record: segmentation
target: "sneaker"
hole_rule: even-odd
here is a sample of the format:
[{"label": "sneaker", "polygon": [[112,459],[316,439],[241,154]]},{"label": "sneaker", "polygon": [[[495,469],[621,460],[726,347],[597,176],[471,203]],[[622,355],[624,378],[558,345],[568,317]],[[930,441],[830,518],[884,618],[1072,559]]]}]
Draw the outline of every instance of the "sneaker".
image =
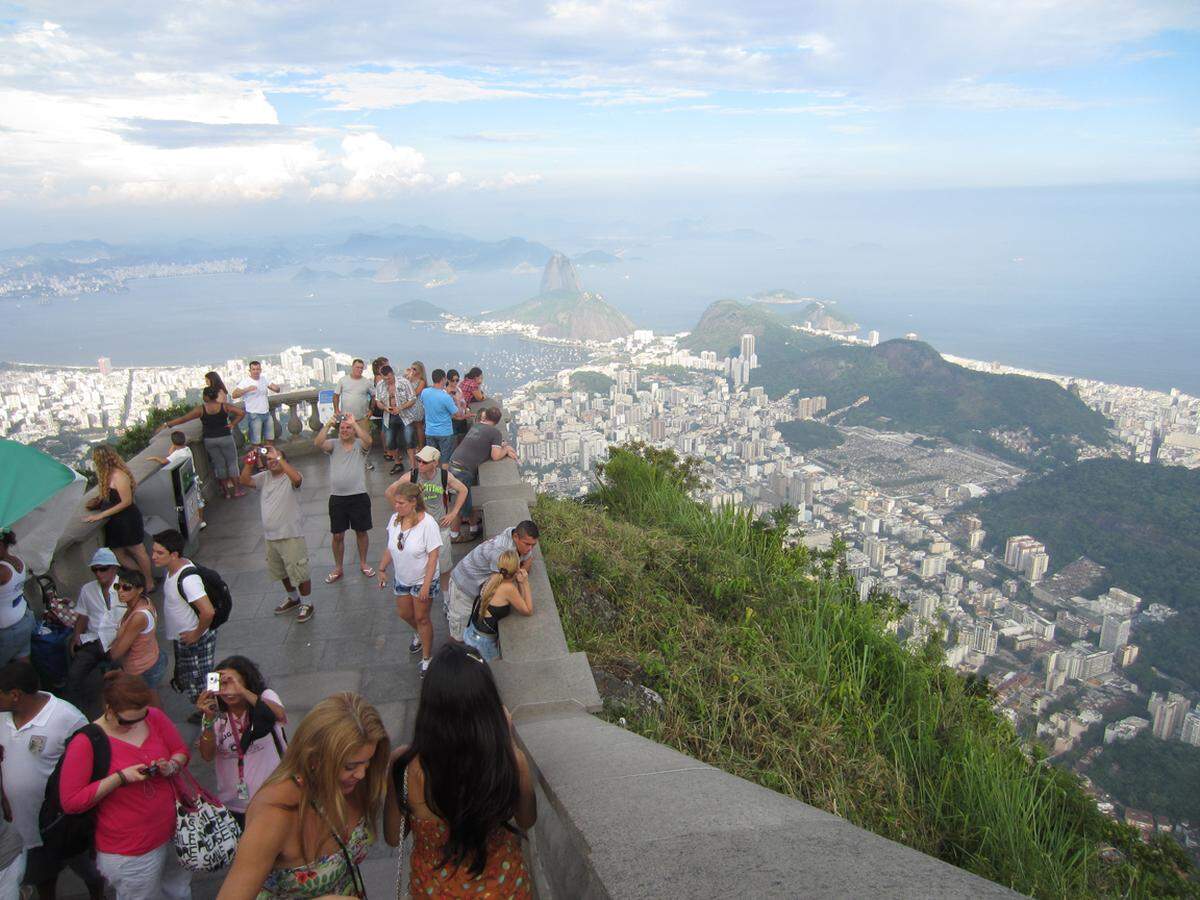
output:
[{"label": "sneaker", "polygon": [[311,619],[315,612],[314,606],[310,604],[300,604],[296,622],[306,622]]},{"label": "sneaker", "polygon": [[292,612],[300,608],[301,604],[299,600],[290,598],[286,598],[282,603],[275,607],[274,612],[275,615],[280,615]]},{"label": "sneaker", "polygon": [[368,471],[372,471],[376,468],[375,467],[372,463],[368,462],[365,467]]},{"label": "sneaker", "polygon": [[409,646],[409,650],[410,654],[416,654],[422,652],[422,643],[419,636],[414,636]]},{"label": "sneaker", "polygon": [[423,679],[425,676],[429,668],[431,660],[429,659],[423,659],[420,664],[419,671],[419,677]]},{"label": "sneaker", "polygon": [[199,524],[199,529],[202,530],[207,528],[209,524],[205,521],[204,521]]},{"label": "sneaker", "polygon": [[396,463],[390,468],[389,474],[394,475],[402,473],[404,471],[404,467],[402,463]]}]

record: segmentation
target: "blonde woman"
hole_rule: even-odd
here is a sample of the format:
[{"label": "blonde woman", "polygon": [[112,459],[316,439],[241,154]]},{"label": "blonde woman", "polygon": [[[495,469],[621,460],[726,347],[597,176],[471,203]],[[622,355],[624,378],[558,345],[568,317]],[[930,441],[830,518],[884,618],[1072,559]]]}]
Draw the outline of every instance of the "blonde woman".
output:
[{"label": "blonde woman", "polygon": [[94,447],[92,455],[93,467],[97,477],[97,496],[87,503],[87,508],[97,511],[83,518],[85,522],[103,522],[104,545],[112,549],[123,566],[140,571],[145,579],[147,594],[156,589],[149,556],[144,545],[145,532],[142,515],[134,500],[136,481],[125,462],[109,444],[101,444]]},{"label": "blonde woman", "polygon": [[507,550],[500,555],[497,564],[499,571],[491,575],[483,586],[473,609],[463,637],[464,643],[476,649],[484,660],[490,661],[501,656],[498,639],[498,622],[509,615],[514,610],[524,616],[532,616],[533,606],[527,572],[520,566],[520,558],[514,550]]},{"label": "blonde woman", "polygon": [[414,441],[410,442],[410,446],[419,449],[425,445],[425,414],[424,407],[420,400],[421,392],[429,386],[425,367],[422,361],[414,361],[407,372],[409,381],[417,401],[414,407],[416,411],[413,421]]},{"label": "blonde woman", "polygon": [[366,856],[385,797],[390,742],[377,710],[359,695],[340,692],[318,703],[300,724],[277,769],[252,799],[246,815],[246,826],[235,860],[218,896],[220,900],[265,900],[276,897],[365,896],[359,865]]}]

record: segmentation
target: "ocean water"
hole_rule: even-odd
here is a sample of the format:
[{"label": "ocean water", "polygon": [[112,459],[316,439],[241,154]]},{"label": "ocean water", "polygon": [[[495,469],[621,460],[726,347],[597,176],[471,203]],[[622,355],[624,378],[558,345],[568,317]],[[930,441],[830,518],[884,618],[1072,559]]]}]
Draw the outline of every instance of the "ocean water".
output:
[{"label": "ocean water", "polygon": [[[640,326],[662,331],[688,331],[711,301],[780,288],[838,303],[864,330],[877,329],[884,340],[913,332],[943,352],[1041,370],[1163,390],[1175,387],[1200,396],[1200,189],[1190,185],[1130,188],[938,192],[761,198],[740,212],[738,221],[761,228],[760,234],[646,237],[653,229],[628,227],[629,238],[574,238],[568,254],[601,247],[623,255],[615,265],[579,268],[584,288],[602,293]],[[494,358],[518,371],[527,359],[541,359],[541,346],[510,337],[491,339],[445,333],[387,318],[390,306],[418,297],[463,315],[514,305],[538,292],[538,272],[461,273],[453,284],[428,289],[414,284],[379,285],[363,279],[293,283],[293,268],[266,273],[138,280],[123,293],[1,304],[0,360],[92,365],[103,354],[119,365],[200,362],[276,352],[287,345],[328,346],[368,358],[382,353],[395,360],[412,356],[466,364]],[[311,268],[347,270],[348,263],[314,261]]]}]

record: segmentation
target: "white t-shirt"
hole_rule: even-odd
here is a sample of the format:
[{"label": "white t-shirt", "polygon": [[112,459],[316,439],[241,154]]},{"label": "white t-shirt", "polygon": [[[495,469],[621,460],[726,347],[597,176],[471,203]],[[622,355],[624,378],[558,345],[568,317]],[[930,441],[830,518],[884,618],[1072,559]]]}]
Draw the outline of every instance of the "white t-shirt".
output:
[{"label": "white t-shirt", "polygon": [[118,603],[115,589],[111,587],[108,592],[108,603],[105,602],[104,593],[99,582],[93,579],[81,587],[76,606],[77,613],[88,616],[88,624],[80,637],[81,645],[100,639],[105,650],[115,636],[115,631],[110,634],[106,644],[102,639],[106,630],[105,621],[112,609],[118,607]]},{"label": "white t-shirt", "polygon": [[11,712],[0,713],[0,744],[4,749],[3,775],[5,791],[12,809],[14,824],[21,833],[26,850],[43,845],[38,826],[38,816],[44,797],[46,783],[72,734],[88,722],[81,712],[69,703],[45,692],[40,695],[49,698],[42,710],[19,730],[15,728]]},{"label": "white t-shirt", "polygon": [[[387,527],[388,547],[394,569],[394,580],[402,584],[413,585],[424,582],[426,563],[431,552],[442,549],[442,541],[440,529],[436,520],[427,513],[422,513],[422,519],[410,529],[404,532],[404,547],[401,551],[397,545],[401,530],[399,514],[392,514]],[[435,567],[434,578],[438,574]]]},{"label": "white t-shirt", "polygon": [[183,566],[174,574],[167,576],[163,582],[163,605],[165,617],[166,637],[176,641],[182,633],[194,630],[198,624],[198,616],[191,604],[207,594],[199,574],[191,574],[183,579],[182,586],[179,582],[179,573],[192,564],[190,560],[182,559]]},{"label": "white t-shirt", "polygon": [[174,450],[166,457],[168,467],[172,467],[178,464],[185,459],[194,461],[193,453],[191,449],[185,445]]},{"label": "white t-shirt", "polygon": [[254,392],[242,395],[245,412],[259,414],[269,413],[269,405],[268,382],[265,376],[261,376],[257,380],[247,377],[237,384],[237,389],[242,390],[249,388],[258,388]]}]

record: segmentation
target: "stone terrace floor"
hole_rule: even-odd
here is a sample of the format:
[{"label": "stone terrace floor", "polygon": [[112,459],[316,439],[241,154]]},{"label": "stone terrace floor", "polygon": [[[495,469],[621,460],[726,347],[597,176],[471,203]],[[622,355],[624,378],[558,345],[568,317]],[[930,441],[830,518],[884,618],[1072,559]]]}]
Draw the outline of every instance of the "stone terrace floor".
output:
[{"label": "stone terrace floor", "polygon": [[[297,623],[294,613],[275,617],[272,609],[286,596],[279,582],[272,580],[266,569],[258,495],[251,490],[243,499],[210,501],[205,511],[208,524],[194,559],[219,571],[231,588],[235,604],[229,620],[217,633],[216,661],[233,654],[243,654],[259,664],[270,686],[280,695],[287,711],[289,735],[312,706],[334,692],[357,691],[376,706],[394,743],[410,740],[419,692],[418,659],[407,651],[413,632],[397,615],[391,590],[379,590],[377,578],[366,578],[359,572],[353,532],[347,532],[344,578],[330,586],[323,579],[334,568],[328,526],[328,463],[317,453],[295,457],[293,462],[303,476],[301,505],[312,573],[315,614],[307,623]],[[394,478],[377,451],[370,458],[377,468],[367,473],[373,520],[368,562],[374,569],[381,553],[391,509],[383,493]],[[395,896],[396,852],[378,838],[362,868],[369,896]],[[212,769],[193,748],[200,729],[185,722],[191,710],[182,696],[163,686],[164,705],[193,749],[192,771],[205,787],[214,787]],[[193,876],[193,896],[199,899],[216,896],[224,873]],[[432,606],[436,647],[446,640],[446,620],[439,600]],[[84,896],[81,884],[67,871],[60,880],[62,896]],[[475,545],[454,546],[456,561]]]}]

